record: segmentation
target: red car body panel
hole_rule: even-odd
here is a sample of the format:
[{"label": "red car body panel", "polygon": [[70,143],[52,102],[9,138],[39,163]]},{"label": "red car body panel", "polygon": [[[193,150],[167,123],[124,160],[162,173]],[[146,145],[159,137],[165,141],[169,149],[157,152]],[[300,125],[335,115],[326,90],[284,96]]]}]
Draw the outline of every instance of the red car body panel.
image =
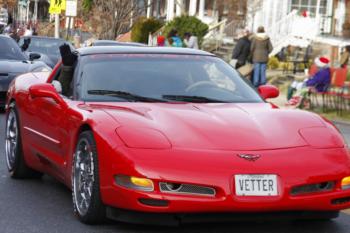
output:
[{"label": "red car body panel", "polygon": [[[87,103],[65,99],[69,108],[64,108],[51,99],[45,98],[32,98],[28,92],[29,87],[39,83],[50,82],[54,76],[46,73],[26,74],[19,77],[11,84],[8,96],[8,104],[15,100],[19,112],[21,133],[25,160],[30,167],[52,175],[71,188],[72,157],[79,132],[88,127],[93,131],[96,142],[99,159],[100,183],[102,201],[109,206],[146,212],[246,212],[304,210],[340,210],[350,207],[350,202],[336,205],[332,204],[332,200],[350,196],[350,190],[341,190],[341,179],[350,175],[350,158],[349,153],[340,134],[333,125],[313,113],[277,109],[268,103],[224,104],[164,103]],[[269,197],[241,197],[235,195],[234,174],[277,174],[279,196]],[[159,181],[192,184],[213,187],[216,191],[215,197],[162,193],[159,188]],[[119,174],[142,177],[146,177],[153,180],[156,189],[152,192],[144,192],[127,189],[116,185],[114,176]],[[293,186],[335,181],[335,188],[331,191],[294,196],[289,194]],[[138,198],[149,198],[169,201],[169,205],[164,207],[155,207],[140,203]],[[259,154],[261,158],[254,162],[239,158],[237,154]],[[53,72],[57,71],[58,65]]]}]

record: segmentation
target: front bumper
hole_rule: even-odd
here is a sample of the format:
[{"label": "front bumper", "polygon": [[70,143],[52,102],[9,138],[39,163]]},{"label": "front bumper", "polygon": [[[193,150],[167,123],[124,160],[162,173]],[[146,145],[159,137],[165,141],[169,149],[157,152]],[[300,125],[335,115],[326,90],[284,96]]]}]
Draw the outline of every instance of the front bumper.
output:
[{"label": "front bumper", "polygon": [[221,222],[264,221],[277,221],[303,220],[312,219],[310,220],[331,219],[339,217],[339,211],[296,211],[263,213],[174,213],[156,213],[140,212],[108,207],[107,210],[107,217],[113,220],[123,222],[141,224],[161,225],[168,226],[177,226],[189,223],[199,223],[203,222],[207,223],[212,222],[216,223]]},{"label": "front bumper", "polygon": [[[173,149],[169,150],[147,150],[124,148],[118,148],[117,155],[112,157],[108,164],[103,164],[104,169],[101,182],[101,190],[103,202],[107,205],[112,207],[143,212],[164,213],[258,213],[262,212],[335,211],[350,208],[350,190],[342,190],[340,182],[343,177],[350,176],[350,160],[346,148],[328,149],[317,149],[306,147],[263,151],[259,152],[262,158],[254,162],[247,161],[235,156],[236,152],[229,151],[201,151]],[[276,174],[279,178],[279,195],[262,197],[252,196],[237,196],[235,191],[234,174]],[[159,185],[161,181],[194,184],[215,188],[216,192],[214,197],[166,193],[160,191]],[[155,182],[155,190],[151,192],[144,192],[127,189],[116,185],[113,178],[117,174],[133,175],[150,178]],[[293,187],[301,185],[325,182],[334,181],[335,185],[334,190],[317,193],[312,193],[295,196],[290,194]],[[140,199],[164,200],[169,204],[165,206],[154,206],[141,203]],[[346,200],[343,202],[334,203],[337,199]],[[253,151],[236,153],[258,153]]]}]

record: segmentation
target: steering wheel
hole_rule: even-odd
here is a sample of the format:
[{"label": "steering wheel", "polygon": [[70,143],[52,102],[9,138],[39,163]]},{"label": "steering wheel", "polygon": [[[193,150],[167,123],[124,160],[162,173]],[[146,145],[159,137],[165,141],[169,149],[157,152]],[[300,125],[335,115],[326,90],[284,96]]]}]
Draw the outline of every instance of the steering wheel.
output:
[{"label": "steering wheel", "polygon": [[214,83],[210,81],[199,81],[201,82],[197,82],[187,87],[185,91],[188,92],[189,92],[196,88],[203,87],[216,87],[218,86]]}]

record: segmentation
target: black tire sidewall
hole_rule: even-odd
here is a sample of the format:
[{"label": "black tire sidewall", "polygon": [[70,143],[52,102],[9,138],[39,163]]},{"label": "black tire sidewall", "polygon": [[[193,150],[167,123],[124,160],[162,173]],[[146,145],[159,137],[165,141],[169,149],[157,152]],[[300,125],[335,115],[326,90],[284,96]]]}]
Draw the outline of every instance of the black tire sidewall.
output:
[{"label": "black tire sidewall", "polygon": [[[72,195],[73,207],[75,215],[84,223],[89,224],[96,224],[104,222],[106,212],[105,207],[101,200],[100,188],[99,171],[97,151],[96,144],[92,131],[85,131],[80,134],[76,144],[74,156],[72,162]],[[74,171],[75,161],[76,157],[75,156],[79,143],[82,139],[86,139],[89,143],[91,147],[93,152],[94,174],[94,181],[92,191],[91,200],[89,205],[88,210],[85,215],[81,215],[78,210],[74,190]]]},{"label": "black tire sidewall", "polygon": [[11,177],[16,177],[17,171],[21,169],[22,163],[24,163],[24,160],[22,150],[22,146],[21,135],[20,124],[17,110],[16,106],[14,102],[12,102],[9,107],[9,110],[6,116],[6,128],[7,130],[8,119],[10,112],[13,111],[15,115],[16,120],[17,134],[17,142],[16,147],[15,160],[12,169],[11,169],[7,166],[9,172]]}]

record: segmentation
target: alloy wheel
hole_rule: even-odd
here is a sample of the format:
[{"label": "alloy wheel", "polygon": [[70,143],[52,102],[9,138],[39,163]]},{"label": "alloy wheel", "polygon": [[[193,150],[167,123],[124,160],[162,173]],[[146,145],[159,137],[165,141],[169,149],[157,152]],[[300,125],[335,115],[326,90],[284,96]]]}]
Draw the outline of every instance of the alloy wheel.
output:
[{"label": "alloy wheel", "polygon": [[91,203],[94,181],[94,169],[93,152],[90,144],[87,139],[83,138],[78,142],[75,157],[74,155],[73,172],[73,194],[75,201],[77,209],[80,215],[85,215],[88,211]]},{"label": "alloy wheel", "polygon": [[18,140],[18,135],[17,120],[16,115],[13,109],[11,109],[8,116],[7,121],[6,128],[5,149],[6,159],[8,168],[10,171],[13,170],[15,164]]}]

